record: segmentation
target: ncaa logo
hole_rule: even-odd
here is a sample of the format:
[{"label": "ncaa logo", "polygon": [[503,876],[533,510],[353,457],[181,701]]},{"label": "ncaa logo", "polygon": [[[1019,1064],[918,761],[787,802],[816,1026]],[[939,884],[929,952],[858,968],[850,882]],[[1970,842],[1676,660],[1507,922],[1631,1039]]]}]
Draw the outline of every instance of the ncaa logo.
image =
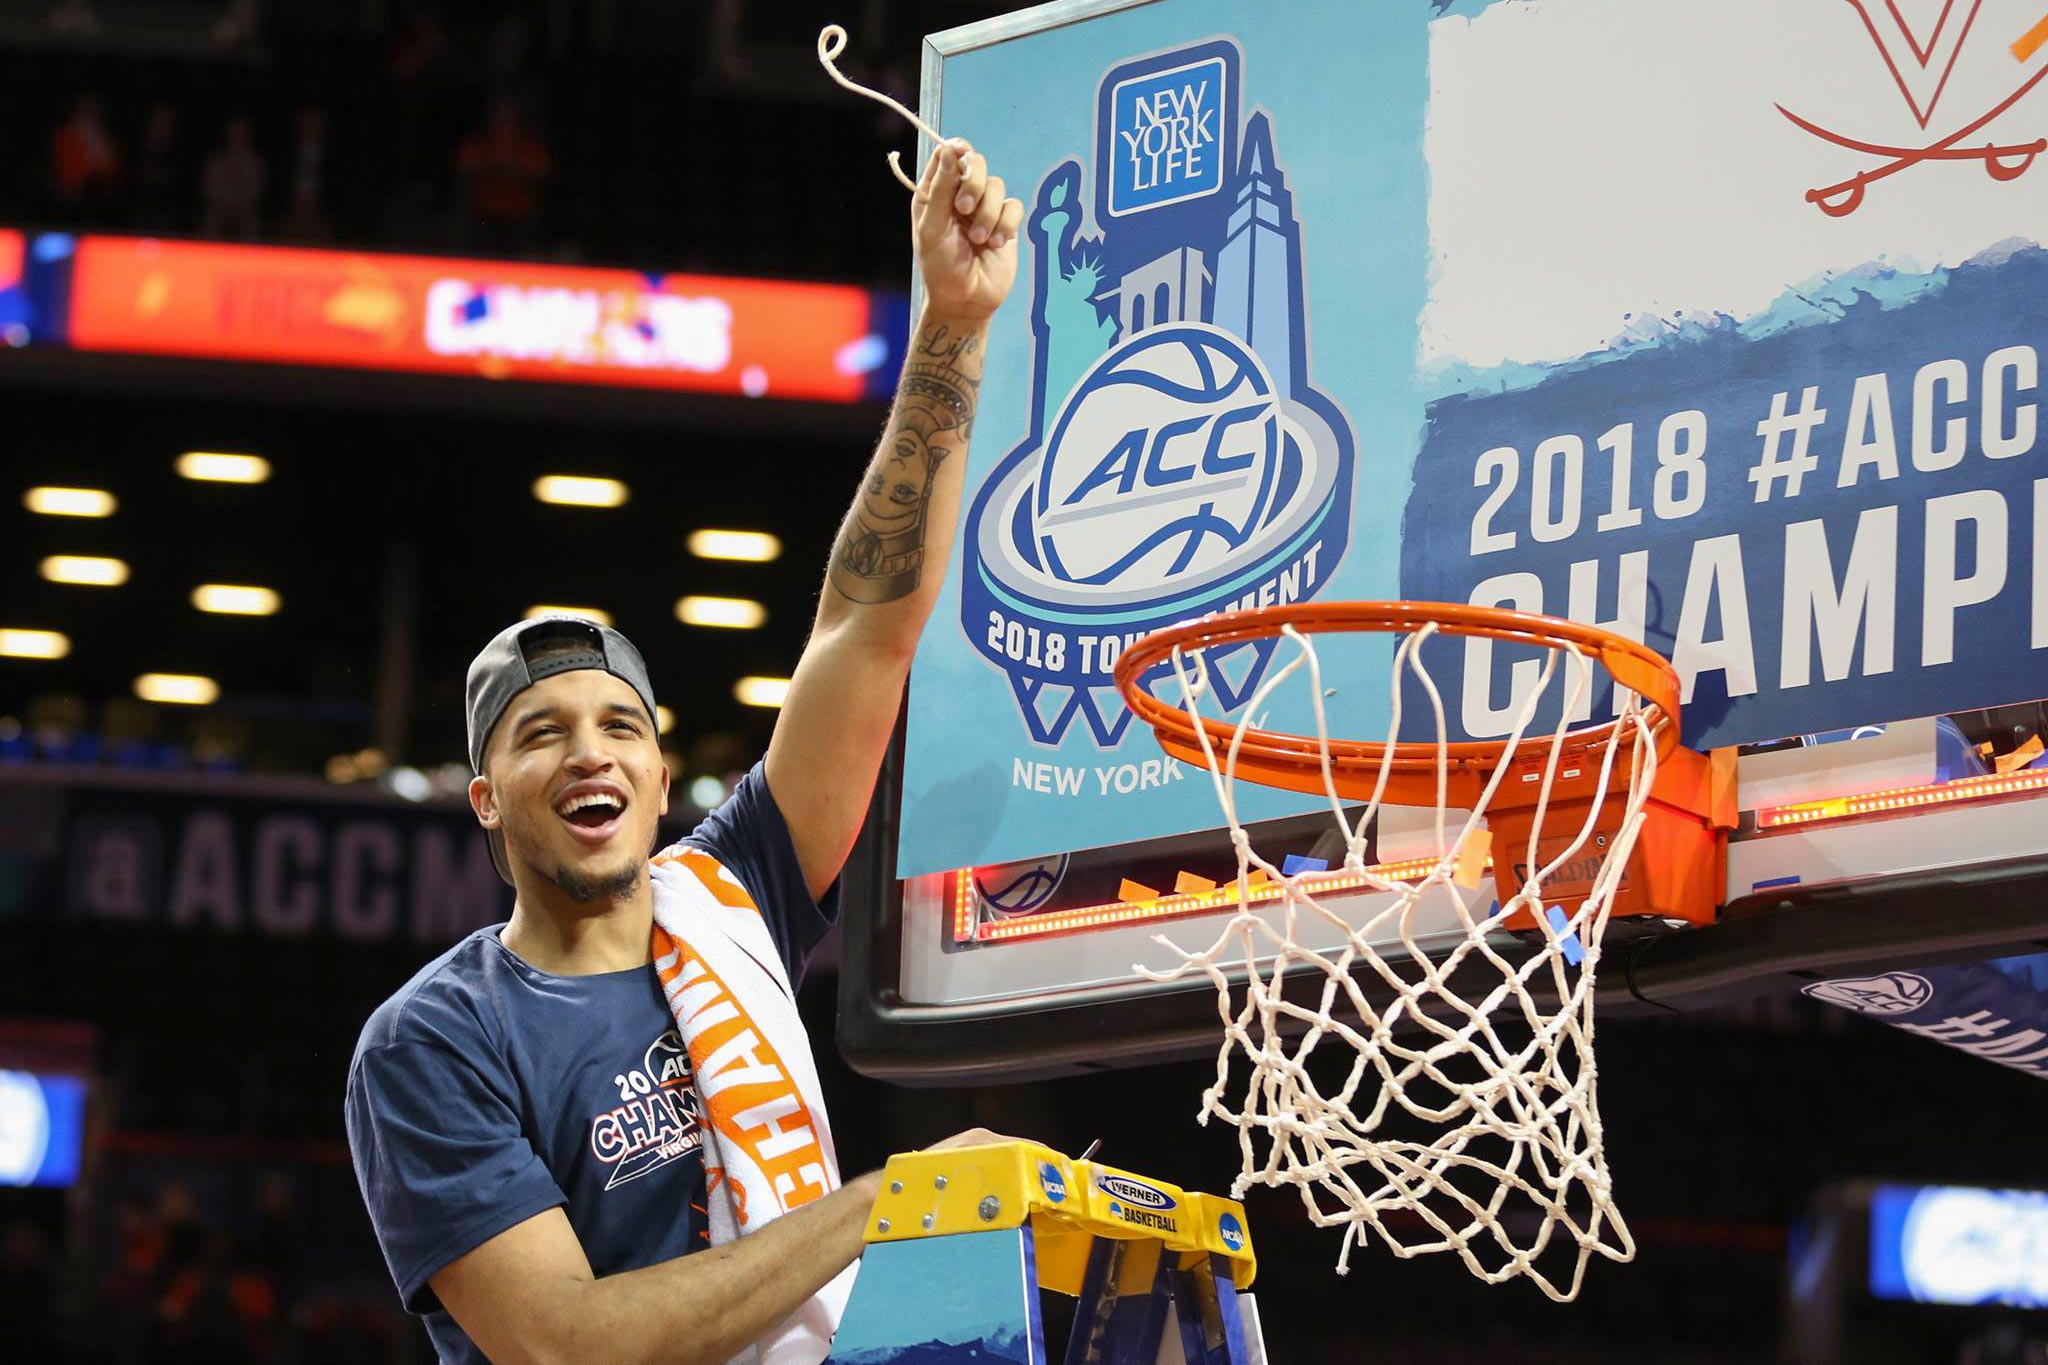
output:
[{"label": "ncaa logo", "polygon": [[1219,1236],[1226,1248],[1233,1252],[1242,1251],[1246,1240],[1242,1225],[1233,1213],[1224,1213],[1219,1221]]},{"label": "ncaa logo", "polygon": [[1056,1204],[1064,1202],[1067,1196],[1067,1188],[1060,1170],[1050,1162],[1040,1162],[1038,1172],[1042,1187],[1049,1200]]},{"label": "ncaa logo", "polygon": [[[965,518],[960,611],[969,645],[1008,679],[1030,740],[1057,747],[1080,720],[1100,750],[1120,745],[1131,716],[1113,687],[1116,662],[1135,639],[1166,626],[1231,609],[1306,601],[1325,590],[1347,547],[1356,435],[1347,415],[1311,378],[1302,229],[1269,114],[1240,118],[1240,55],[1234,41],[1214,39],[1116,64],[1099,81],[1092,163],[1069,158],[1040,180],[1022,236],[1033,283],[1033,360],[1026,432],[974,488]],[[1210,672],[1216,701],[1226,713],[1242,706],[1260,684],[1273,642],[1242,645],[1228,667]]]}]

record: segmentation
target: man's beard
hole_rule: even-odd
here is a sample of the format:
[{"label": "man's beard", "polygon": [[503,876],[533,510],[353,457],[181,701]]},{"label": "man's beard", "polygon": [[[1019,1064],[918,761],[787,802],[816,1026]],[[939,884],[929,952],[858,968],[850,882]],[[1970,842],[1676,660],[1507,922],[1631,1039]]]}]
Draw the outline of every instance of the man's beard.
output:
[{"label": "man's beard", "polygon": [[586,873],[561,865],[544,874],[571,900],[581,904],[600,899],[623,899],[637,887],[643,868],[638,862],[630,862],[618,870],[609,874]]}]

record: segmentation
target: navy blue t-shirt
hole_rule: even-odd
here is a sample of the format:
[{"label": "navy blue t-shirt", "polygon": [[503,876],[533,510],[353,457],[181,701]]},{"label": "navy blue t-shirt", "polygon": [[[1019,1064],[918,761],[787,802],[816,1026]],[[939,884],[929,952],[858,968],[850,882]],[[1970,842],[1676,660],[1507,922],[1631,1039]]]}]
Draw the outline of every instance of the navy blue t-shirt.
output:
[{"label": "navy blue t-shirt", "polygon": [[[548,1208],[563,1206],[597,1276],[666,1261],[708,1245],[701,1120],[688,1062],[652,967],[568,978],[536,970],[503,945],[500,925],[476,931],[431,963],[373,1013],[361,1035],[348,1076],[346,1122],[356,1173],[391,1274],[408,1309],[422,1315],[440,1357],[461,1363],[485,1359],[432,1293],[429,1277],[487,1240]],[[794,983],[835,911],[836,887],[822,907],[811,900],[785,823],[757,763],[729,799],[682,841],[713,856],[737,877],[759,906]]]}]

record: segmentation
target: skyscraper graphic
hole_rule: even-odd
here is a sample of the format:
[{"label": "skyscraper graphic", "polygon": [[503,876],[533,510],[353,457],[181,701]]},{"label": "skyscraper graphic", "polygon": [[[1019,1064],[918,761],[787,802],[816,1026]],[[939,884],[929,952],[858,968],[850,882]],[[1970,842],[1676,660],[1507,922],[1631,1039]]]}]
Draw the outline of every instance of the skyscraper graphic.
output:
[{"label": "skyscraper graphic", "polygon": [[1299,275],[1298,228],[1292,212],[1292,198],[1273,154],[1271,121],[1262,110],[1247,120],[1238,167],[1233,179],[1235,200],[1216,263],[1213,323],[1248,342],[1268,367],[1281,394],[1291,397],[1301,369],[1291,301]]},{"label": "skyscraper graphic", "polygon": [[1116,311],[1121,327],[1119,340],[1126,340],[1153,327],[1168,323],[1203,319],[1205,292],[1211,278],[1199,248],[1182,246],[1168,252],[1123,275],[1116,288],[1097,296],[1098,301],[1116,300]]}]

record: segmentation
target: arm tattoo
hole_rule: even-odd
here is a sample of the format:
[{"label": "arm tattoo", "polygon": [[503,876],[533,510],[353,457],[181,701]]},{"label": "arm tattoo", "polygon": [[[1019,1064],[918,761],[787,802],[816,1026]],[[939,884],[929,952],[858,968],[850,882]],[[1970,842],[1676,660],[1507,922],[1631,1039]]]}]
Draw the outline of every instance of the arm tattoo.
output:
[{"label": "arm tattoo", "polygon": [[842,527],[833,551],[828,578],[834,589],[849,600],[869,605],[896,601],[917,591],[924,560],[929,501],[941,466],[964,449],[971,430],[981,381],[981,331],[958,331],[944,322],[926,323],[913,341],[889,425],[857,498]]}]

